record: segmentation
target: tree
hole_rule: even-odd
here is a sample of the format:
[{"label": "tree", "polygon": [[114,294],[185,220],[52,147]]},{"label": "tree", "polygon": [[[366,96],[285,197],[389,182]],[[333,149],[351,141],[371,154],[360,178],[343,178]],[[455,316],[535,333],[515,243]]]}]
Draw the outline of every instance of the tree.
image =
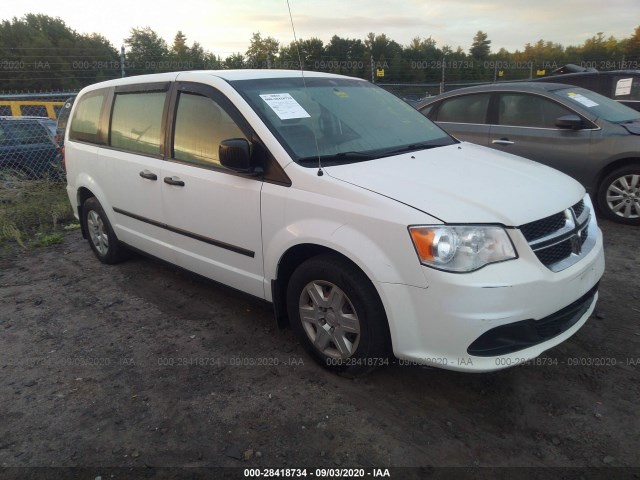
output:
[{"label": "tree", "polygon": [[132,28],[130,36],[124,42],[129,48],[127,55],[128,73],[142,74],[147,73],[156,73],[163,70],[163,63],[167,61],[169,57],[169,50],[166,41],[158,36],[159,35],[148,26],[143,28]]},{"label": "tree", "polygon": [[7,66],[3,74],[2,88],[21,91],[44,90],[49,91],[78,89],[91,83],[119,76],[120,71],[117,52],[103,36],[95,34],[81,35],[67,26],[63,20],[40,14],[28,14],[20,19],[14,17],[11,21],[3,21],[0,25],[0,57]]},{"label": "tree", "polygon": [[471,46],[470,51],[471,56],[479,60],[483,60],[487,59],[490,53],[490,46],[491,42],[488,38],[488,35],[482,31],[478,31],[474,37],[473,42]]},{"label": "tree", "polygon": [[625,41],[624,51],[627,56],[636,61],[640,61],[640,26],[637,26],[635,30],[633,35]]},{"label": "tree", "polygon": [[253,34],[249,47],[246,52],[245,64],[248,64],[249,68],[270,68],[277,58],[279,47],[279,42],[272,37],[262,38],[260,33],[258,32]]},{"label": "tree", "polygon": [[174,38],[174,42],[171,49],[171,53],[178,58],[185,59],[188,55],[188,48],[186,43],[187,37],[181,32],[183,31],[178,31]]},{"label": "tree", "polygon": [[240,69],[245,68],[245,61],[244,56],[240,53],[236,53],[226,57],[223,67],[226,69]]}]

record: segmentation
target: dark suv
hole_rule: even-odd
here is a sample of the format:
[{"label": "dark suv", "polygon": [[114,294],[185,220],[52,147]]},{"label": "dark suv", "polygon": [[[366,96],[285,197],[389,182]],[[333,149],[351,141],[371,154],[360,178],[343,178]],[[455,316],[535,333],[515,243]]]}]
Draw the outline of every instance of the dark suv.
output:
[{"label": "dark suv", "polygon": [[61,163],[61,155],[58,147],[53,138],[53,133],[48,125],[52,121],[45,117],[0,117],[0,172],[17,173],[28,178],[62,178],[64,173]]}]

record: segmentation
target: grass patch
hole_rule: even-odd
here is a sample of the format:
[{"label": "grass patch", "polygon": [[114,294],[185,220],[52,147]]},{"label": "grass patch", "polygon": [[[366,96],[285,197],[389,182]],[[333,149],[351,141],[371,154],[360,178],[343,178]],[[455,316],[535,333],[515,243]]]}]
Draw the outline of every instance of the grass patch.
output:
[{"label": "grass patch", "polygon": [[14,242],[24,249],[33,244],[46,246],[60,243],[63,238],[61,232],[64,225],[74,221],[73,213],[67,196],[64,182],[45,179],[41,180],[31,180],[17,176],[11,176],[0,173],[0,245]]}]

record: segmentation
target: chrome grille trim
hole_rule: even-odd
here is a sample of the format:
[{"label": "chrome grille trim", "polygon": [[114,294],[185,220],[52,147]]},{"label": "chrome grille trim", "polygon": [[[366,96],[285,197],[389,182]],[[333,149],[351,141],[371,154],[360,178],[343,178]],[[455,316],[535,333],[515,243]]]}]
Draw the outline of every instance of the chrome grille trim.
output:
[{"label": "chrome grille trim", "polygon": [[[551,225],[558,226],[560,215],[564,215],[564,225],[552,231],[545,231],[544,236],[535,236],[527,240],[533,252],[540,261],[553,272],[558,272],[572,266],[589,253],[594,246],[597,238],[597,227],[595,219],[592,215],[592,205],[587,195],[583,200],[559,213],[519,227],[525,238],[533,232],[538,233]],[[549,219],[556,219],[550,224]]]}]

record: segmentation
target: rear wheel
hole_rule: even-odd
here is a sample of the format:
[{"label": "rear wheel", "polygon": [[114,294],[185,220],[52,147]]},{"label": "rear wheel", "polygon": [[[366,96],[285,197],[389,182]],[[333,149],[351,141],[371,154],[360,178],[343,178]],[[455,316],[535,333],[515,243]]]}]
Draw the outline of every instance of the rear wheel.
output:
[{"label": "rear wheel", "polygon": [[95,197],[91,197],[84,202],[83,207],[83,218],[88,236],[89,243],[96,257],[102,262],[108,264],[114,264],[122,261],[125,257],[125,250],[119,242],[103,209],[101,205]]},{"label": "rear wheel", "polygon": [[388,325],[382,304],[374,287],[366,276],[355,266],[335,255],[327,254],[309,259],[297,268],[290,279],[287,291],[287,308],[292,327],[301,340],[304,347],[322,367],[350,375],[360,375],[366,373],[387,362],[389,339]]},{"label": "rear wheel", "polygon": [[640,164],[633,164],[615,170],[605,177],[600,186],[598,192],[598,203],[601,213],[608,219],[621,223],[632,225],[640,225]]}]

